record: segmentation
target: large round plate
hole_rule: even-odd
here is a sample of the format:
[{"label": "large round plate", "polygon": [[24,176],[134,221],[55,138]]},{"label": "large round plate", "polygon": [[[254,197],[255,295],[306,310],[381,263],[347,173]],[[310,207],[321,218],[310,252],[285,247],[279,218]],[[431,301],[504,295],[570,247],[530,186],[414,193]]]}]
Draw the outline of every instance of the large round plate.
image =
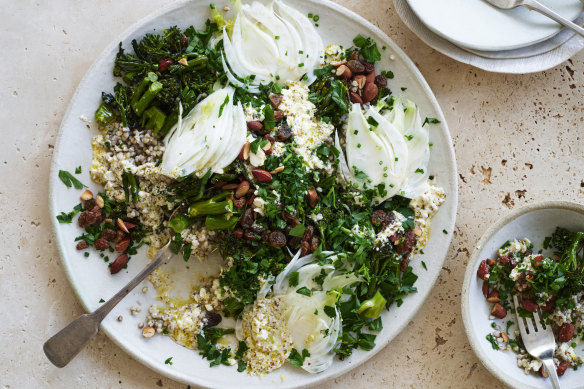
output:
[{"label": "large round plate", "polygon": [[[437,34],[457,45],[472,49],[488,51],[510,50],[523,47],[543,41],[558,33],[563,27],[550,19],[534,11],[529,11],[525,6],[509,10],[501,10],[489,5],[485,0],[407,0],[412,9],[424,24]],[[575,20],[584,8],[580,0],[540,0],[543,4],[570,20]]]},{"label": "large round plate", "polygon": [[[457,179],[455,159],[450,135],[443,115],[431,90],[411,60],[384,33],[362,18],[332,2],[319,0],[297,0],[292,4],[304,13],[312,12],[320,15],[319,30],[325,42],[350,45],[355,35],[359,33],[373,37],[381,47],[385,46],[381,67],[390,69],[396,74],[390,85],[395,93],[407,96],[419,105],[422,116],[437,117],[442,123],[431,125],[430,131],[432,143],[431,171],[447,194],[447,199],[434,219],[434,231],[425,250],[426,254],[414,261],[413,266],[419,277],[416,285],[420,291],[405,298],[403,305],[384,313],[384,328],[377,339],[376,346],[371,352],[357,351],[345,361],[336,361],[330,369],[318,375],[312,375],[288,366],[260,379],[236,372],[236,368],[223,366],[209,368],[209,362],[200,358],[198,353],[176,345],[170,338],[163,336],[144,339],[137,327],[138,322],[145,320],[146,307],[155,302],[152,288],[145,295],[138,286],[104,321],[101,329],[117,344],[136,359],[161,374],[185,383],[211,387],[275,387],[286,388],[310,385],[339,375],[363,363],[388,344],[411,320],[429,293],[440,271],[450,243],[455,221],[457,202]],[[178,1],[137,23],[118,38],[98,57],[81,82],[64,117],[55,147],[50,180],[50,206],[52,216],[72,208],[79,200],[80,191],[66,188],[60,181],[57,174],[60,169],[71,171],[80,164],[83,168],[80,180],[89,185],[94,192],[100,188],[91,184],[88,172],[91,162],[90,138],[98,131],[92,122],[86,123],[79,118],[91,118],[100,101],[101,91],[110,91],[116,81],[112,75],[112,63],[120,41],[129,48],[131,40],[150,32],[174,25],[186,27],[192,24],[200,28],[209,16],[209,1],[192,1]],[[129,281],[148,261],[145,255],[136,255],[130,262],[127,269],[114,276],[110,276],[107,265],[93,252],[88,259],[75,250],[74,238],[81,233],[76,224],[59,224],[53,219],[55,232],[63,264],[74,290],[87,311],[93,311],[100,305],[100,298],[106,300]],[[129,308],[141,304],[142,310],[138,316],[128,315]],[[165,359],[172,356],[173,365],[165,365]],[[422,269],[420,258],[426,262],[427,270]],[[125,316],[122,322],[115,321],[118,315]],[[221,9],[228,1],[216,5]],[[408,88],[403,93],[401,87]]]},{"label": "large round plate", "polygon": [[[541,248],[544,238],[551,235],[557,226],[575,230],[584,230],[584,205],[560,201],[549,201],[523,207],[510,213],[488,229],[477,244],[467,267],[461,296],[462,300],[462,312],[465,329],[473,350],[488,370],[502,381],[515,388],[551,388],[551,382],[533,374],[526,375],[517,365],[515,353],[493,350],[490,343],[485,339],[486,335],[492,332],[489,310],[492,304],[487,303],[482,293],[482,283],[477,276],[477,272],[480,261],[487,258],[493,258],[499,247],[508,240],[529,238],[534,245],[536,249]],[[580,370],[574,371],[570,368],[560,380],[562,388],[582,388],[584,373]],[[510,312],[505,319],[499,320],[503,329],[507,320],[516,321],[515,315]],[[584,346],[580,344],[576,349],[577,355],[582,355]],[[514,325],[509,332],[514,331]]]}]

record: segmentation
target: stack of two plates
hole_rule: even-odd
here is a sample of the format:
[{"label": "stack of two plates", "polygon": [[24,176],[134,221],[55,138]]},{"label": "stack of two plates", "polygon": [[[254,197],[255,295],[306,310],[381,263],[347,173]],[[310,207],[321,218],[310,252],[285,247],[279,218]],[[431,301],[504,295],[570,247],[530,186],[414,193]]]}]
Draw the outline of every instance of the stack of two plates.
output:
[{"label": "stack of two plates", "polygon": [[[584,47],[584,39],[550,19],[534,11],[521,7],[510,10],[502,10],[494,7],[483,0],[394,0],[396,10],[402,19],[422,40],[442,53],[460,61],[491,71],[514,73],[526,73],[548,69],[566,60]],[[580,24],[584,21],[584,3],[580,0],[540,0],[547,6],[566,18]]]}]

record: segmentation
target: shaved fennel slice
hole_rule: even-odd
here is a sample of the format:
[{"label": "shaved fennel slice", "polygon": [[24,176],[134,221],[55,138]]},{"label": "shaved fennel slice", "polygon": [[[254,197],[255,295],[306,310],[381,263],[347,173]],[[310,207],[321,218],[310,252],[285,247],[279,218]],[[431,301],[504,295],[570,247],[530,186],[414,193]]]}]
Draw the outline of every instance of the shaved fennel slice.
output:
[{"label": "shaved fennel slice", "polygon": [[[379,196],[377,200],[382,201],[398,193],[405,184],[408,152],[402,135],[383,117],[373,108],[369,108],[364,116],[359,104],[354,104],[349,114],[347,127],[345,152],[346,156],[346,162],[350,172],[350,180],[359,184],[358,189],[365,187],[371,188],[383,184],[386,192],[383,196]],[[375,119],[369,122],[368,117]],[[344,168],[341,161],[341,171]]]},{"label": "shaved fennel slice", "polygon": [[236,158],[241,148],[245,142],[246,130],[245,116],[241,104],[233,105],[234,88],[227,87],[214,92],[194,107],[183,119],[181,114],[177,123],[169,132],[164,141],[166,146],[161,165],[162,171],[169,176],[184,176],[194,172],[200,175],[209,169],[219,172]]},{"label": "shaved fennel slice", "polygon": [[407,145],[409,157],[408,156],[407,179],[406,184],[403,189],[406,197],[414,198],[425,192],[428,188],[428,168],[430,156],[429,135],[429,131],[423,127],[419,112],[416,106],[412,101],[405,99],[406,106],[404,108],[404,99],[400,98],[394,102],[394,106],[392,110],[384,115],[403,135]]},{"label": "shaved fennel slice", "polygon": [[[301,79],[306,72],[309,81],[315,79],[311,72],[318,63],[323,51],[322,41],[315,28],[306,16],[293,9],[280,3],[265,5],[258,1],[251,4],[242,5],[237,16],[230,36],[224,27],[223,34],[224,57],[222,57],[224,69],[230,82],[238,86],[245,86],[252,92],[257,92],[259,84],[274,82],[284,85],[288,81],[296,81]],[[245,85],[241,80],[249,77]]]},{"label": "shaved fennel slice", "polygon": [[[360,282],[361,278],[352,273],[338,274],[333,265],[318,265],[317,258],[312,255],[301,257],[298,251],[287,266],[276,278],[272,287],[273,293],[269,294],[270,284],[271,279],[263,286],[258,294],[258,298],[263,298],[278,299],[283,311],[282,322],[294,346],[298,350],[306,349],[311,354],[305,360],[302,368],[311,373],[318,373],[331,366],[335,354],[334,349],[338,344],[342,326],[342,319],[335,305],[342,293],[342,288],[355,282]],[[236,325],[236,334],[240,340],[243,335],[241,318]],[[324,270],[326,275],[321,285],[313,280]],[[298,272],[298,283],[290,284],[290,277],[293,272]],[[298,293],[297,290],[304,287],[312,291],[310,296]],[[332,252],[323,252],[329,258],[339,258]],[[252,309],[250,305],[244,309]],[[334,308],[334,314],[330,313]]]}]

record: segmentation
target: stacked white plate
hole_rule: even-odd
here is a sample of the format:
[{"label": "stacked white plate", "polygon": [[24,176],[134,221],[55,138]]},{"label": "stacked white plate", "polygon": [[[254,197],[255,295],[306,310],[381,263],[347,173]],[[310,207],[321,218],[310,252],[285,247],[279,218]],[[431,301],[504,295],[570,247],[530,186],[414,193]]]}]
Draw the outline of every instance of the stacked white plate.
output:
[{"label": "stacked white plate", "polygon": [[[498,9],[481,0],[394,0],[396,10],[406,25],[427,44],[446,55],[459,61],[470,64],[489,71],[509,73],[526,73],[546,70],[566,60],[584,47],[584,39],[550,19],[536,12],[523,7],[507,10]],[[580,24],[584,23],[584,3],[580,0],[539,0],[544,4],[566,18]]]}]

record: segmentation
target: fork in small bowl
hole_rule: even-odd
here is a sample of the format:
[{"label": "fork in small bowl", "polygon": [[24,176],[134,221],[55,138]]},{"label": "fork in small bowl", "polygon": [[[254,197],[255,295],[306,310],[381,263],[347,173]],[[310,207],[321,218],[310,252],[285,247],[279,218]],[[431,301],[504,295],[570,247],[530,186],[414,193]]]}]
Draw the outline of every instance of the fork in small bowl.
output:
[{"label": "fork in small bowl", "polygon": [[555,348],[555,338],[551,326],[543,324],[537,309],[533,314],[533,318],[527,318],[521,317],[516,309],[520,306],[517,295],[514,295],[513,298],[516,310],[516,315],[522,339],[526,350],[534,357],[541,360],[545,367],[551,379],[552,385],[554,389],[560,389],[559,381],[555,365],[553,360]]}]

